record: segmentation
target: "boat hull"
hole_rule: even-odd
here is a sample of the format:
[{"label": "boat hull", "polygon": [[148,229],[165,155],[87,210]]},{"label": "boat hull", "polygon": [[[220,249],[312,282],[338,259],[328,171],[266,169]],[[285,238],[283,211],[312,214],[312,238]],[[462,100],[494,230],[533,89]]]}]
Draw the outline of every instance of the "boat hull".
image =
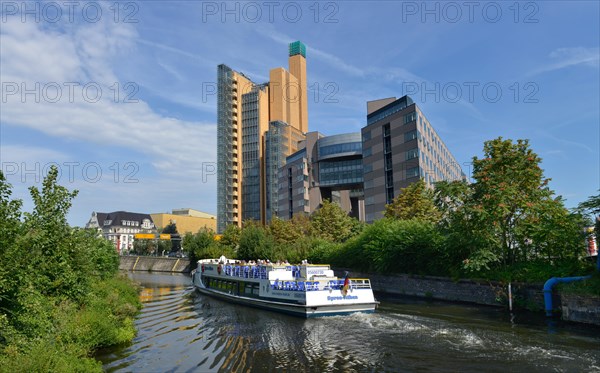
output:
[{"label": "boat hull", "polygon": [[292,315],[307,318],[329,316],[345,315],[357,312],[369,313],[373,313],[378,303],[364,303],[321,305],[308,306],[297,304],[290,304],[282,302],[277,302],[228,294],[223,292],[205,288],[201,286],[195,285],[196,289],[201,293],[220,299],[243,305]]}]

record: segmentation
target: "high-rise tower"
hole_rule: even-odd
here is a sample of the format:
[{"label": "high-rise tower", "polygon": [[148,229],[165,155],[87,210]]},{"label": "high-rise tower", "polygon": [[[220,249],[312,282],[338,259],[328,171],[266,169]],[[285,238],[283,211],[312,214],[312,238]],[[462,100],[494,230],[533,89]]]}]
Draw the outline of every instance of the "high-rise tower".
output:
[{"label": "high-rise tower", "polygon": [[289,69],[291,74],[297,79],[298,85],[298,90],[295,92],[290,91],[290,100],[297,98],[299,102],[299,125],[298,129],[304,133],[308,131],[308,118],[307,95],[306,61],[306,47],[302,42],[297,41],[289,45]]},{"label": "high-rise tower", "polygon": [[[274,188],[270,184],[276,182],[274,177],[267,177],[267,169],[273,170],[282,165],[283,159],[297,149],[294,144],[287,146],[284,139],[300,139],[308,129],[308,117],[306,71],[306,46],[297,40],[289,45],[289,71],[281,67],[270,70],[270,81],[262,84],[254,83],[242,73],[233,70],[225,65],[218,65],[218,103],[217,126],[218,131],[217,192],[217,231],[221,232],[230,224],[241,225],[244,220],[256,220],[264,223],[270,220],[272,214],[267,212],[269,198]],[[266,147],[266,137],[270,127],[277,132],[272,134],[273,144],[282,144]],[[280,131],[287,126],[291,129],[287,132]],[[288,133],[293,135],[280,136]],[[270,124],[277,121],[275,126]]]}]

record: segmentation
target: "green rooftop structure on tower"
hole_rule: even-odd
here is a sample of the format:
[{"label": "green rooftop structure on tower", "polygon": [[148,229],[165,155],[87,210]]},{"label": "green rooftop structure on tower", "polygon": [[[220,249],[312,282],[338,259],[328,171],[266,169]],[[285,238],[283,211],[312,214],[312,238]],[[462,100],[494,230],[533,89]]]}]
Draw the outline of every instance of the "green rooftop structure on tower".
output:
[{"label": "green rooftop structure on tower", "polygon": [[296,41],[289,44],[289,57],[300,54],[305,58],[306,58],[306,48],[304,44],[300,41]]}]

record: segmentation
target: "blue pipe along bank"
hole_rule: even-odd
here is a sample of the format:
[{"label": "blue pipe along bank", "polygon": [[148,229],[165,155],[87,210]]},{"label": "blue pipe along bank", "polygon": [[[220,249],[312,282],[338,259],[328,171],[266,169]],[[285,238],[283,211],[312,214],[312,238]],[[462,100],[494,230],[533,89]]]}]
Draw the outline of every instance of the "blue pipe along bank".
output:
[{"label": "blue pipe along bank", "polygon": [[[546,316],[552,316],[554,308],[553,306],[552,293],[553,288],[556,284],[563,283],[567,283],[579,281],[591,278],[592,276],[591,274],[586,276],[566,277],[561,278],[553,277],[546,281],[543,288],[544,296],[544,300]],[[597,264],[596,268],[600,273],[600,255],[597,255]]]}]

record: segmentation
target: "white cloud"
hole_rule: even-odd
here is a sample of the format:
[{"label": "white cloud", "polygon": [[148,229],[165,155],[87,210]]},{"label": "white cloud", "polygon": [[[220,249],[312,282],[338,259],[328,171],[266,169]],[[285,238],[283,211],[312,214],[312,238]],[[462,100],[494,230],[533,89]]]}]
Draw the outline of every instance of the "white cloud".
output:
[{"label": "white cloud", "polygon": [[[2,67],[0,79],[3,83],[3,91],[1,117],[2,127],[10,126],[32,129],[56,138],[69,139],[101,151],[102,147],[119,150],[123,157],[133,154],[143,154],[146,158],[144,162],[153,166],[158,173],[148,182],[141,182],[136,186],[121,186],[127,193],[118,192],[112,183],[84,183],[78,186],[92,190],[102,197],[93,199],[98,203],[107,198],[118,203],[127,203],[126,198],[142,197],[148,199],[161,193],[158,188],[164,187],[181,204],[196,207],[200,195],[214,195],[214,183],[202,183],[202,164],[216,163],[216,124],[188,121],[161,115],[135,94],[136,85],[126,87],[120,82],[115,68],[121,58],[135,48],[138,35],[132,24],[111,22],[110,16],[97,23],[83,23],[66,27],[58,26],[54,28],[33,22],[22,23],[19,19],[8,19],[2,26],[0,37],[0,63]],[[51,144],[46,148],[33,147],[26,137],[14,144],[2,144],[2,162],[24,159],[28,162],[77,160],[78,154],[66,154]],[[98,100],[89,100],[96,97],[97,90],[93,87],[86,92],[81,88],[91,82],[102,94]],[[23,94],[22,88],[36,89],[38,96]],[[18,90],[15,95],[5,95],[7,85]],[[130,103],[122,102],[128,97],[138,101]],[[89,200],[77,203],[89,208]],[[77,86],[70,88],[69,82],[77,82]],[[144,206],[142,201],[135,206]]]},{"label": "white cloud", "polygon": [[[324,62],[353,76],[362,77],[365,75],[365,71],[358,67],[349,64],[340,58],[334,55],[309,46],[307,48],[307,54],[316,58]],[[289,36],[277,31],[270,25],[272,27],[265,27],[262,25],[255,29],[258,33],[280,44],[288,46],[286,45],[297,40],[292,38]]]},{"label": "white cloud", "polygon": [[570,47],[572,48],[559,48],[554,50],[549,54],[550,62],[532,71],[529,75],[536,75],[542,73],[558,70],[578,65],[590,67],[597,69],[600,65],[600,48]]}]

